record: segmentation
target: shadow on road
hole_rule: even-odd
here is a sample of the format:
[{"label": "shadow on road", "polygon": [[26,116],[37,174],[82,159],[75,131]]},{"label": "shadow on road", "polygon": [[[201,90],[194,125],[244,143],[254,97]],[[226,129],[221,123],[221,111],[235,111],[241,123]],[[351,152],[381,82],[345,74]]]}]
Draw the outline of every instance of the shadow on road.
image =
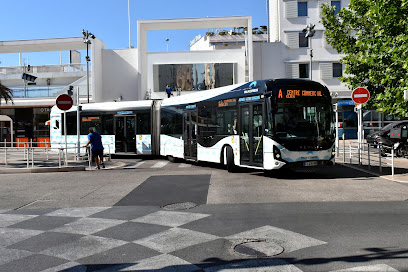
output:
[{"label": "shadow on road", "polygon": [[317,258],[301,259],[284,257],[279,259],[280,256],[264,258],[238,258],[234,260],[226,260],[215,257],[207,258],[193,264],[172,265],[163,267],[156,269],[152,269],[146,268],[143,262],[108,264],[85,264],[73,267],[62,271],[97,271],[104,269],[103,271],[123,271],[123,270],[136,272],[171,271],[177,271],[214,272],[223,271],[226,269],[233,269],[239,271],[239,269],[258,268],[264,268],[268,267],[274,271],[278,271],[280,266],[282,270],[287,271],[289,265],[300,266],[300,268],[311,266],[307,269],[311,269],[313,266],[339,262],[344,263],[355,264],[358,266],[352,265],[352,267],[358,267],[362,265],[366,266],[373,265],[378,261],[402,259],[407,259],[408,249],[393,250],[388,248],[364,248],[367,253],[358,255],[342,256],[330,258]]},{"label": "shadow on road", "polygon": [[[338,164],[332,166],[305,167],[293,168],[287,168],[275,170],[265,170],[265,171],[254,169],[249,168],[237,167],[234,171],[234,173],[245,173],[260,176],[272,178],[291,180],[308,179],[333,179],[350,178],[364,180],[370,180],[376,178],[376,176],[365,172],[354,169]],[[200,166],[214,169],[218,169],[227,171],[223,165],[213,163],[203,162],[194,163],[192,162],[188,162]]]}]

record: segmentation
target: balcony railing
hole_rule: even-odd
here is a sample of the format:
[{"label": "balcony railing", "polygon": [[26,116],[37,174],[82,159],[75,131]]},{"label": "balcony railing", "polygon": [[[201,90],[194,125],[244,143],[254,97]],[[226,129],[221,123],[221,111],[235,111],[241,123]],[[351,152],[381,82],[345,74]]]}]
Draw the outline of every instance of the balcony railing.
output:
[{"label": "balcony railing", "polygon": [[[21,74],[25,72],[28,73],[34,73],[32,74],[41,73],[52,73],[65,72],[69,73],[76,72],[86,71],[86,63],[79,63],[77,64],[71,64],[49,65],[38,65],[30,66],[30,71],[28,71],[28,67],[26,66],[18,66],[0,67],[0,74],[6,75]],[[90,68],[91,70],[91,66],[89,66]]]}]

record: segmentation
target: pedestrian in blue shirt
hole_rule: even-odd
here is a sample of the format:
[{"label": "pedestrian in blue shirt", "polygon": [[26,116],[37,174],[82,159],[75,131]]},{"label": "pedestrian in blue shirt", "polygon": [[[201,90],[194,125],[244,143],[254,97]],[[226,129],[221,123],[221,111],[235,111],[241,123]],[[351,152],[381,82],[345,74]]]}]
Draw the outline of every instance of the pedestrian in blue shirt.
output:
[{"label": "pedestrian in blue shirt", "polygon": [[[96,132],[91,128],[90,127],[88,137],[88,141],[84,147],[87,147],[90,143],[91,145],[92,156],[95,161],[96,165],[95,169],[100,169],[100,165],[104,168],[106,167],[105,166],[103,162],[103,147],[101,135],[97,132]],[[98,159],[99,156],[99,161]]]},{"label": "pedestrian in blue shirt", "polygon": [[169,99],[172,94],[172,90],[170,86],[168,84],[166,87],[166,92]]}]

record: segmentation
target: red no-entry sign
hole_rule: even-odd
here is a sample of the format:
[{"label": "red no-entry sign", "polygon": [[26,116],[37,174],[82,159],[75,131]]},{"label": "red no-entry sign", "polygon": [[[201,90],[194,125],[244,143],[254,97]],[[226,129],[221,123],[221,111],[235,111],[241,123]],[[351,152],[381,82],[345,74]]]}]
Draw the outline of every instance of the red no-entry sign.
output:
[{"label": "red no-entry sign", "polygon": [[62,94],[58,96],[56,100],[56,104],[59,109],[64,111],[68,110],[72,107],[73,103],[72,97],[66,94]]},{"label": "red no-entry sign", "polygon": [[357,104],[362,104],[366,103],[369,99],[370,98],[370,94],[368,90],[366,88],[360,87],[358,88],[356,88],[352,93],[352,100]]}]

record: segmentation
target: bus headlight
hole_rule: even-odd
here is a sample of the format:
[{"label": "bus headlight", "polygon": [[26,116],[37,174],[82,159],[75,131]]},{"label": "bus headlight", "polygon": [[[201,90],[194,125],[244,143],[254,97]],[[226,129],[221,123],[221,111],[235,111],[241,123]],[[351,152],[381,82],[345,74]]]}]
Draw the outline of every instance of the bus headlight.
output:
[{"label": "bus headlight", "polygon": [[274,158],[277,160],[282,160],[282,156],[280,150],[280,149],[275,146],[273,146],[273,150]]},{"label": "bus headlight", "polygon": [[331,152],[331,158],[329,159],[333,159],[334,158],[336,154],[336,150],[334,146]]}]

